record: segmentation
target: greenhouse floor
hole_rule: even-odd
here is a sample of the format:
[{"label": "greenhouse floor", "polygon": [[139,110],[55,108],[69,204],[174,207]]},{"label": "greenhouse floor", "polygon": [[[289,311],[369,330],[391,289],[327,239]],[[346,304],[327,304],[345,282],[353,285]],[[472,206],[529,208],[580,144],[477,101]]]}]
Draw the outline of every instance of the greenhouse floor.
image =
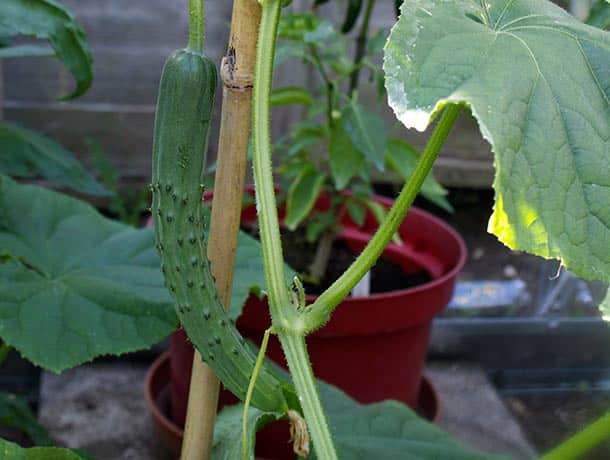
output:
[{"label": "greenhouse floor", "polygon": [[[143,364],[119,361],[82,366],[61,375],[45,373],[42,381],[40,411],[40,420],[58,442],[70,447],[82,449],[97,458],[108,460],[170,460],[170,456],[153,434],[151,421],[144,402],[143,387],[146,368]],[[534,452],[526,440],[519,425],[511,415],[484,374],[478,367],[467,364],[431,363],[425,371],[440,394],[441,406],[441,426],[466,444],[484,451],[508,453],[512,458],[521,459],[531,458]]]}]

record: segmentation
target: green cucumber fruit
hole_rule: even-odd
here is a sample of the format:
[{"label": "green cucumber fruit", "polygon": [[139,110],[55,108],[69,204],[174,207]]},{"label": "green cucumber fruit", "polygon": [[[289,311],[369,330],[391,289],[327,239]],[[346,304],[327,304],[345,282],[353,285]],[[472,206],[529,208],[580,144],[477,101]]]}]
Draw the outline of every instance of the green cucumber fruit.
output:
[{"label": "green cucumber fruit", "polygon": [[[153,144],[152,205],[157,243],[166,284],[174,299],[179,318],[190,339],[206,363],[212,367],[223,384],[239,398],[245,397],[257,356],[241,336],[228,316],[218,295],[207,254],[202,180],[206,158],[208,134],[211,120],[217,77],[215,65],[201,53],[186,49],[177,51],[166,60],[162,74],[157,105]],[[290,391],[290,386],[265,366],[259,375],[252,401],[253,405],[263,410],[284,412],[289,408],[283,391]]]}]

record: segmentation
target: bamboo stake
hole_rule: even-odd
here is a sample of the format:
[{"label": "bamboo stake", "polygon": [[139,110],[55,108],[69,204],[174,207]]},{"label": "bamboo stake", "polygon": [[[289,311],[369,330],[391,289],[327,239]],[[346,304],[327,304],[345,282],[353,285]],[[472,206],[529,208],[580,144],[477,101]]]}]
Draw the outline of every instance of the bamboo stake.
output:
[{"label": "bamboo stake", "polygon": [[[246,155],[249,137],[251,112],[251,94],[256,52],[256,41],[260,19],[260,7],[257,0],[234,0],[233,7],[230,38],[227,54],[222,61],[220,74],[223,82],[223,100],[215,182],[215,189],[208,245],[208,254],[221,298],[228,309],[230,302],[234,263],[241,212],[242,197],[247,160]],[[219,383],[212,369],[203,363],[199,353],[195,352],[182,450],[181,460],[207,460],[211,458],[211,449],[219,390]]]}]

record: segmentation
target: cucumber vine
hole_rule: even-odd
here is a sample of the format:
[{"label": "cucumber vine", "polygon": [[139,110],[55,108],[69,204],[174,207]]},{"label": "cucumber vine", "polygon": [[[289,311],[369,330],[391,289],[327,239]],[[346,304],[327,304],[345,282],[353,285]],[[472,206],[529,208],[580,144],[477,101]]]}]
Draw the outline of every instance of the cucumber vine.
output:
[{"label": "cucumber vine", "polygon": [[460,110],[458,105],[449,105],[443,115],[416,167],[415,171],[376,234],[353,264],[312,306],[301,309],[294,302],[289,287],[285,284],[284,265],[272,170],[270,134],[270,97],[273,63],[281,5],[281,0],[261,1],[262,14],[258,41],[253,100],[253,167],[259,223],[269,302],[273,326],[281,343],[302,407],[318,457],[331,460],[338,458],[317,389],[305,343],[306,334],[324,325],[328,320],[332,311],[372,266],[397,230],[430,170]]}]

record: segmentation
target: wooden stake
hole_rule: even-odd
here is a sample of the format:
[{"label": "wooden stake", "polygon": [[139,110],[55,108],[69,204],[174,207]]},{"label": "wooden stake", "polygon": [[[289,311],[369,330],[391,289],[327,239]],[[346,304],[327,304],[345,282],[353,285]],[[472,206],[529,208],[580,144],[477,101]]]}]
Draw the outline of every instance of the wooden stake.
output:
[{"label": "wooden stake", "polygon": [[[220,74],[223,82],[223,100],[212,213],[208,246],[208,254],[221,298],[228,309],[230,302],[234,262],[240,221],[245,172],[247,161],[246,157],[251,121],[251,93],[256,53],[256,44],[260,19],[260,7],[257,0],[235,0],[233,6],[230,41],[227,53],[222,62]],[[186,460],[207,460],[211,458],[211,449],[219,390],[219,383],[212,369],[203,363],[199,354],[195,351],[181,459]]]}]

